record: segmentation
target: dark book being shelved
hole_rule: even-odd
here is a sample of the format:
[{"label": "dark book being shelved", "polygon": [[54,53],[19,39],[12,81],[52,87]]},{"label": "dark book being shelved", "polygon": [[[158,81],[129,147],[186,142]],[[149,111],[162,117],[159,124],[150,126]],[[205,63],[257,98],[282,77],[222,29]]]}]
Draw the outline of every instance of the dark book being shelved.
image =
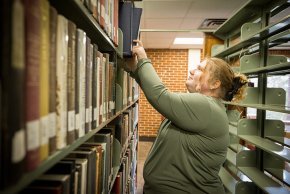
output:
[{"label": "dark book being shelved", "polygon": [[1,39],[1,70],[0,74],[1,76],[0,97],[1,103],[0,108],[1,112],[0,114],[1,122],[0,136],[1,148],[0,152],[1,162],[0,172],[1,176],[0,187],[2,188],[13,184],[20,178],[24,171],[24,159],[26,154],[25,145],[24,114],[24,95],[25,73],[25,40],[24,17],[24,8],[21,0],[16,0],[11,1],[6,0],[1,2],[1,16],[2,14],[1,21],[2,26],[1,30],[2,34]]},{"label": "dark book being shelved", "polygon": [[123,34],[123,56],[126,57],[131,57],[132,55],[131,51],[132,49],[132,22],[133,16],[132,18],[133,12],[133,3],[131,2],[127,2],[127,1],[125,2],[120,2],[119,5],[119,28],[122,30]]},{"label": "dark book being shelved", "polygon": [[142,12],[142,8],[136,8],[132,2],[128,2],[126,1],[124,2],[120,2],[119,5],[119,26],[123,33],[123,56],[126,57],[132,57],[132,50],[133,40],[135,40],[139,38],[139,31],[140,23]]}]

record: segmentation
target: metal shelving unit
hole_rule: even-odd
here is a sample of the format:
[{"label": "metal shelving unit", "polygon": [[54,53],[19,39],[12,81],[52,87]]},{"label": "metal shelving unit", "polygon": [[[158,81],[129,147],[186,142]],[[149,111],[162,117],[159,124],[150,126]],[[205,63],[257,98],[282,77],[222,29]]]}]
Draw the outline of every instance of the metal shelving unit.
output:
[{"label": "metal shelving unit", "polygon": [[[274,88],[267,87],[267,80],[269,76],[290,75],[290,65],[288,57],[277,55],[270,55],[269,49],[289,42],[290,38],[290,14],[283,18],[270,24],[269,22],[271,17],[288,8],[289,8],[290,2],[286,0],[273,1],[269,0],[250,0],[242,7],[230,18],[214,32],[214,35],[224,40],[224,45],[215,45],[212,50],[212,56],[223,58],[229,61],[233,58],[239,56],[239,62],[240,66],[234,68],[234,72],[239,72],[258,79],[258,85],[254,87],[248,87],[246,98],[240,103],[224,102],[226,106],[236,106],[256,109],[256,118],[242,118],[237,110],[228,110],[230,141],[226,162],[220,172],[220,176],[227,191],[231,193],[290,193],[289,185],[290,181],[290,174],[285,167],[285,163],[290,163],[290,143],[289,139],[285,137],[285,124],[280,120],[266,118],[266,112],[271,111],[281,113],[286,115],[290,114],[290,108],[286,103],[286,98],[288,93],[283,89],[278,87]],[[238,180],[238,173],[244,174],[250,181]],[[231,44],[231,40],[236,38],[239,35],[239,42]]]}]

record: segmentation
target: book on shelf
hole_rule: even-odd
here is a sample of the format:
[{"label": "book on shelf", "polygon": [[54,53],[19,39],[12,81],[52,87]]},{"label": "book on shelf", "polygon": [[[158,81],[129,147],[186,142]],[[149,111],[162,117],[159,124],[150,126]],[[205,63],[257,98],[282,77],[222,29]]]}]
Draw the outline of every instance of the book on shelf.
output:
[{"label": "book on shelf", "polygon": [[109,185],[111,178],[110,174],[111,170],[110,163],[110,154],[111,156],[110,149],[111,151],[110,144],[110,136],[108,135],[100,136],[96,136],[94,135],[89,139],[87,143],[89,143],[99,145],[101,146],[103,151],[102,152],[102,174],[102,191],[105,193],[107,193],[109,189]]},{"label": "book on shelf", "polygon": [[64,161],[73,161],[75,162],[75,166],[78,177],[77,180],[77,188],[74,190],[78,193],[86,193],[87,189],[87,176],[88,160],[84,158],[78,158],[76,157],[74,158],[67,157],[62,160]]},{"label": "book on shelf", "polygon": [[40,58],[40,12],[40,1],[34,1],[24,0],[25,24],[25,85],[24,89],[25,93],[25,104],[24,111],[25,109],[26,133],[27,150],[26,159],[26,165],[27,171],[31,171],[35,169],[40,162],[40,125],[39,118],[40,120],[39,109],[39,90],[40,90],[39,86],[40,82],[39,78],[39,74],[40,66],[39,68]]},{"label": "book on shelf", "polygon": [[94,181],[95,180],[94,184],[95,188],[94,187],[95,193],[101,193],[103,188],[102,188],[103,170],[104,172],[102,161],[103,163],[103,150],[101,145],[97,143],[90,142],[86,142],[80,146],[80,149],[90,149],[95,151],[96,153],[96,166],[95,177]]},{"label": "book on shelf", "polygon": [[50,58],[49,54],[50,50],[49,38],[50,28],[49,30],[50,25],[49,21],[50,7],[48,0],[41,0],[40,3],[40,47],[39,80],[39,99],[40,129],[40,160],[43,161],[48,157],[49,153],[49,96],[49,58]]},{"label": "book on shelf", "polygon": [[99,67],[99,58],[97,57],[98,47],[95,43],[93,46],[93,59],[92,76],[92,106],[93,110],[92,115],[92,129],[96,129],[99,124],[98,122],[99,120],[99,98],[98,89]]},{"label": "book on shelf", "polygon": [[114,12],[113,21],[113,41],[116,46],[120,46],[118,44],[119,39],[118,35],[119,23],[119,0],[113,0],[114,2],[114,9],[113,14]]},{"label": "book on shelf", "polygon": [[86,190],[87,188],[87,193],[91,193],[91,192],[93,188],[91,185],[94,185],[95,180],[96,156],[96,152],[91,150],[76,150],[72,152],[67,156],[70,158],[80,158],[87,159],[88,163],[87,161],[87,183]]},{"label": "book on shelf", "polygon": [[87,188],[89,193],[96,193],[96,182],[97,166],[97,158],[98,160],[97,155],[97,148],[93,146],[84,146],[82,145],[75,150],[77,151],[85,151],[92,152],[93,157],[94,155],[94,161],[96,162],[92,163],[92,171],[88,171],[88,176],[89,176],[91,180],[90,183]]},{"label": "book on shelf", "polygon": [[85,47],[86,39],[86,34],[83,30],[79,29],[77,29],[77,42],[76,53],[77,57],[76,64],[76,77],[75,75],[76,81],[76,125],[77,137],[82,137],[85,133],[85,82],[86,64],[85,60],[86,56],[86,45]]},{"label": "book on shelf", "polygon": [[72,161],[60,161],[47,171],[46,170],[45,174],[54,175],[69,175],[70,177],[69,188],[70,186],[70,194],[74,194],[75,192],[75,184],[77,184],[76,179],[76,173],[75,175],[76,170],[75,165],[76,167],[75,161],[71,160]]},{"label": "book on shelf", "polygon": [[49,13],[50,21],[50,35],[49,41],[50,47],[49,58],[50,56],[49,75],[49,135],[49,153],[51,154],[56,151],[56,46],[57,18],[58,14],[56,9],[55,8],[51,6],[50,9],[50,15]]},{"label": "book on shelf", "polygon": [[122,179],[121,174],[119,171],[118,173],[115,180],[114,184],[112,188],[111,194],[122,194],[122,185],[121,181]]},{"label": "book on shelf", "polygon": [[92,60],[91,53],[92,55],[91,48],[91,40],[88,36],[86,39],[86,56],[85,63],[86,67],[85,78],[85,116],[85,133],[88,133],[91,129],[91,97],[91,92],[92,88],[91,84],[92,72]]},{"label": "book on shelf", "polygon": [[76,107],[75,96],[75,86],[76,84],[75,77],[76,71],[75,73],[76,67],[76,26],[72,21],[68,20],[68,56],[67,60],[68,64],[67,75],[67,86],[68,90],[67,91],[67,95],[68,119],[67,124],[68,122],[67,131],[67,144],[69,144],[73,143],[76,138],[75,123],[75,111]]},{"label": "book on shelf", "polygon": [[106,15],[105,8],[105,4],[106,0],[99,0],[100,10],[100,16],[99,23],[102,28],[105,29],[105,13]]},{"label": "book on shelf", "polygon": [[67,144],[67,108],[68,107],[67,100],[68,95],[67,94],[67,74],[68,58],[67,53],[68,55],[68,44],[67,40],[68,32],[68,21],[64,16],[60,15],[58,15],[57,32],[57,57],[56,61],[57,69],[57,94],[56,98],[57,106],[56,110],[57,116],[57,121],[56,126],[57,130],[56,133],[57,145],[57,149],[59,149],[64,148]]},{"label": "book on shelf", "polygon": [[110,115],[109,110],[109,57],[110,57],[108,53],[104,53],[104,58],[105,58],[104,62],[105,70],[105,74],[104,81],[105,79],[104,86],[104,92],[105,90],[104,97],[105,105],[104,107],[105,119],[104,121],[108,119],[109,119],[109,113]]},{"label": "book on shelf", "polygon": [[103,121],[103,97],[102,99],[103,93],[103,54],[101,52],[97,51],[98,65],[98,72],[99,70],[98,79],[98,89],[99,93],[98,91],[99,111],[99,123],[100,125]]},{"label": "book on shelf", "polygon": [[27,187],[19,193],[24,194],[34,194],[45,193],[69,194],[70,192],[70,175],[52,174],[44,174],[39,177]]},{"label": "book on shelf", "polygon": [[25,170],[25,158],[26,154],[25,143],[25,130],[24,105],[25,101],[24,97],[25,73],[25,48],[24,7],[22,1],[18,0],[8,1],[10,0],[6,0],[1,3],[1,8],[2,18],[1,16],[2,25],[1,50],[5,57],[1,58],[1,88],[0,97],[1,103],[0,107],[1,111],[0,115],[1,121],[0,138],[1,136],[0,155],[1,159],[0,174],[1,178],[0,187],[1,188],[11,185],[18,181],[21,177]]}]

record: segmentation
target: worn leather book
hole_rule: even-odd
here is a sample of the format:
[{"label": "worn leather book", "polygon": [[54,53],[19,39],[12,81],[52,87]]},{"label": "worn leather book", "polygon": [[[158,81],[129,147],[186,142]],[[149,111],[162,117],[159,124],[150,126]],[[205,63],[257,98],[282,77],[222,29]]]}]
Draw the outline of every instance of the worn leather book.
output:
[{"label": "worn leather book", "polygon": [[75,79],[76,59],[76,26],[72,21],[68,20],[68,64],[67,81],[68,86],[67,84],[68,91],[67,89],[68,101],[68,118],[67,139],[67,143],[69,144],[73,143],[76,138],[75,135],[76,135],[75,128],[75,104],[76,106],[75,99]]}]

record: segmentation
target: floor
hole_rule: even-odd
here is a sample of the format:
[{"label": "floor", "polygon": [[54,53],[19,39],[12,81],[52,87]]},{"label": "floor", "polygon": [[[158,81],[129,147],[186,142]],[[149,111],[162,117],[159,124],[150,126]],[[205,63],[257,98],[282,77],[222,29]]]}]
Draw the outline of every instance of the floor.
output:
[{"label": "floor", "polygon": [[137,194],[143,194],[143,187],[144,183],[143,176],[143,169],[144,163],[147,157],[149,151],[151,147],[153,142],[149,141],[139,141],[138,148],[138,156],[137,173]]}]

